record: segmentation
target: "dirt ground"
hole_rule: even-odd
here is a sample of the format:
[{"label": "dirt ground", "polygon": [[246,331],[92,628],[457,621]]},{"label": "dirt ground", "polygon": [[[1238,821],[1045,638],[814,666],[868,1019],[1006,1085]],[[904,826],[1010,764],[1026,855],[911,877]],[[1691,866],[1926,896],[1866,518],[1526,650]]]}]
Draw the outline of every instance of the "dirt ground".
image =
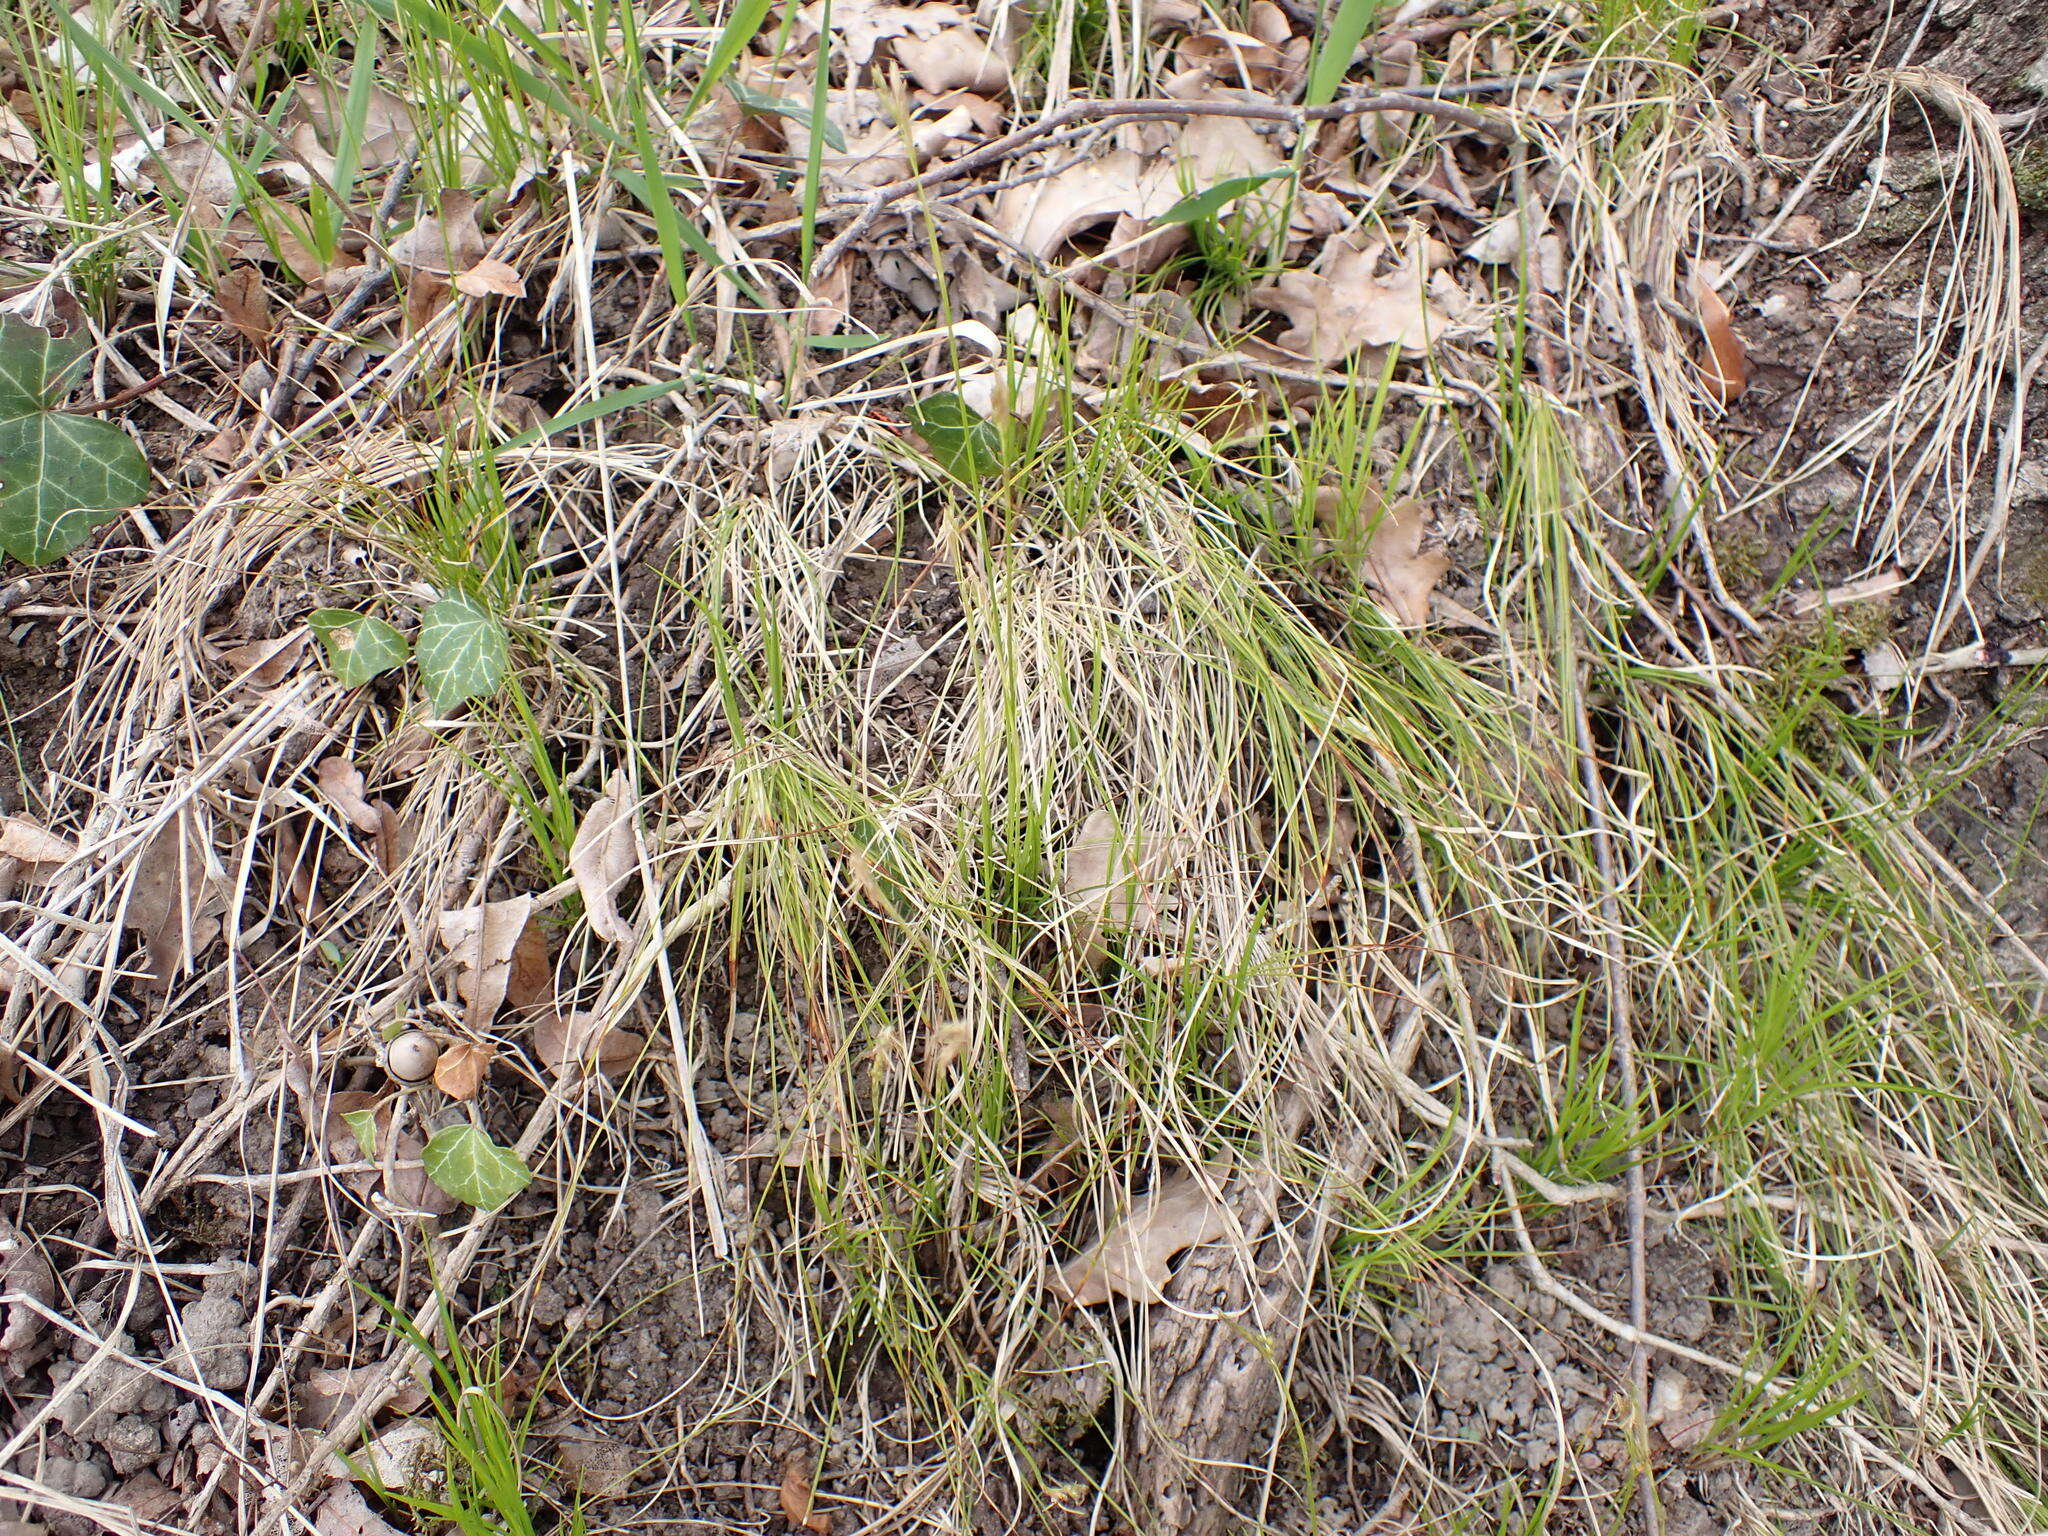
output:
[{"label": "dirt ground", "polygon": [[[709,1230],[686,1129],[657,1109],[598,1140],[572,1208],[538,1186],[516,1200],[465,1283],[474,1314],[503,1318],[506,1378],[566,1489],[581,1484],[607,1529],[683,1533],[791,1529],[785,1482],[792,1468],[822,1463],[849,1532],[863,1507],[903,1507],[907,1488],[946,1486],[947,1428],[917,1421],[877,1339],[838,1337],[789,1394],[757,1400],[748,1382],[789,1379],[783,1339],[767,1335],[738,1284],[839,1284],[776,1269],[805,1175],[782,1155],[805,1126],[810,1069],[765,1029],[740,975],[710,1033],[721,1043],[687,1087],[725,1186],[726,1231]],[[10,1415],[27,1415],[74,1376],[89,1377],[9,1467],[41,1487],[160,1519],[211,1480],[215,1531],[249,1529],[256,1510],[232,1473],[256,1448],[213,1401],[175,1394],[151,1370],[179,1371],[312,1437],[361,1361],[380,1357],[381,1312],[359,1291],[321,1297],[336,1253],[363,1286],[418,1306],[422,1254],[403,1229],[369,1219],[322,1183],[264,1188],[275,1146],[309,1134],[291,1113],[222,1121],[223,1085],[239,1071],[226,1033],[161,1032],[139,993],[110,1020],[136,1087],[127,1111],[158,1133],[129,1156],[161,1247],[152,1274],[108,1259],[102,1142],[90,1107],[61,1096],[0,1116],[5,1241],[41,1247],[76,1333],[44,1328],[16,1307],[0,1340]],[[1552,1530],[1607,1531],[1630,1465],[1615,1409],[1628,1349],[1533,1287],[1514,1264],[1486,1258],[1422,1272],[1406,1295],[1361,1299],[1356,1317],[1304,1340],[1294,1408],[1313,1496],[1297,1495],[1300,1467],[1274,1477],[1267,1516],[1278,1528],[1359,1536],[1415,1529],[1395,1497],[1395,1439],[1427,1447],[1423,1475],[1482,1496],[1505,1470],[1559,1483]],[[1884,396],[1920,334],[1921,224],[1935,213],[1952,124],[1899,119],[1884,149],[1843,158],[1745,267],[1727,294],[1755,373],[1726,426],[1736,474],[1824,444]],[[913,530],[849,562],[833,594],[844,643],[872,648],[868,677],[905,737],[947,709],[957,607],[927,531]],[[2022,939],[2048,940],[2048,746],[2033,734],[1972,765],[1928,824],[1938,844]],[[17,579],[0,598],[0,692],[10,739],[0,757],[0,810],[21,810],[66,690],[83,687],[66,623],[89,608],[101,565]],[[1713,534],[1728,592],[1764,607],[1788,558],[1820,536],[1794,591],[1845,579],[1866,565],[1846,513],[1892,468],[1865,444],[1793,490],[1746,508]],[[1827,1529],[1795,1487],[1739,1463],[1697,1464],[1687,1455],[1727,1394],[1720,1381],[1668,1364],[1657,1373],[1666,1536]],[[2010,516],[2003,556],[1985,571],[1944,641],[2019,650],[2048,643],[2048,391],[2029,400],[2007,507],[1981,479],[1965,522]],[[1860,68],[1884,18],[1854,9],[1816,17],[1769,13],[1726,46],[1729,84],[1770,153],[1795,166],[1831,139],[1842,116],[1810,108],[1768,61],[1771,48]],[[981,1531],[1100,1531],[1091,1484],[1123,1430],[1056,1344],[1036,1363],[1039,1454],[1072,1466],[1070,1507],[1022,1509],[1001,1485],[981,1490]],[[1858,606],[1836,631],[1725,637],[1735,660],[1767,670],[1826,654],[1850,687],[1881,636],[1910,656],[1945,609],[1951,573],[1940,559],[1891,596]],[[1704,1350],[1740,1356],[1743,1340],[1714,1251],[1682,1224],[1656,1232],[1649,1252],[1651,1331]],[[1625,1234],[1609,1214],[1555,1218],[1536,1235],[1555,1270],[1613,1314],[1626,1311]],[[1987,9],[1933,26],[1917,56],[1954,65],[1997,111],[2031,115],[2041,98],[1996,72],[2012,18]],[[1934,762],[1992,718],[2014,677],[1985,665],[1929,680],[1910,725]],[[2048,336],[2048,200],[2028,193],[2020,246],[2024,355]],[[608,277],[621,331],[667,302],[650,276],[622,262]],[[1719,212],[1731,257],[1782,202],[1784,179]],[[871,286],[852,300],[862,330],[901,335],[919,317],[891,290]],[[715,686],[700,657],[674,656],[670,679],[678,718]],[[293,1352],[250,1371],[249,1337],[296,1316]],[[544,1271],[520,1259],[567,1208],[577,1221]],[[61,1536],[96,1528],[87,1518],[21,1509],[17,1519]],[[1652,1171],[1674,1207],[1698,1190],[1685,1168]],[[537,358],[529,387],[545,397],[549,363]],[[129,408],[141,428],[162,430],[146,403]],[[721,747],[717,726],[699,724],[705,754]]]}]

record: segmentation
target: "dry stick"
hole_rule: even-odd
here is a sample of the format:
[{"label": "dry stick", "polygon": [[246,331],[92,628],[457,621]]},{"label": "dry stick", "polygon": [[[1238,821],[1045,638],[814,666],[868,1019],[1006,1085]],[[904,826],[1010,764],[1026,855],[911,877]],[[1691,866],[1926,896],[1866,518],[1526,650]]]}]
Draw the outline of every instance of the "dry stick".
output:
[{"label": "dry stick", "polygon": [[[1601,958],[1611,1045],[1613,1049],[1632,1142],[1640,1131],[1639,1083],[1632,1025],[1631,997],[1618,938],[1619,909],[1611,832],[1606,810],[1606,796],[1595,755],[1590,723],[1582,685],[1575,700],[1574,717],[1580,771],[1600,883],[1599,902],[1602,930]],[[1631,1419],[1628,1434],[1638,1461],[1638,1474],[1648,1536],[1662,1536],[1662,1508],[1648,1446],[1648,1347],[1639,1339],[1631,1341],[1629,1380]],[[1640,1335],[1648,1332],[1645,1229],[1647,1200],[1640,1147],[1633,1147],[1625,1176],[1629,1269],[1630,1324]]]},{"label": "dry stick", "polygon": [[[1310,108],[1242,102],[1187,102],[1135,99],[1081,101],[919,175],[892,182],[834,211],[854,211],[854,221],[824,249],[813,269],[813,278],[830,271],[847,249],[871,227],[882,211],[895,202],[1007,158],[1039,140],[1082,123],[1101,124],[1155,120],[1180,121],[1204,116],[1287,123],[1295,126],[1360,114],[1403,111],[1439,117],[1506,143],[1521,138],[1513,127],[1493,114],[1443,100],[1402,93],[1384,93]],[[789,220],[744,234],[749,241],[783,236],[801,229],[802,220]]]}]

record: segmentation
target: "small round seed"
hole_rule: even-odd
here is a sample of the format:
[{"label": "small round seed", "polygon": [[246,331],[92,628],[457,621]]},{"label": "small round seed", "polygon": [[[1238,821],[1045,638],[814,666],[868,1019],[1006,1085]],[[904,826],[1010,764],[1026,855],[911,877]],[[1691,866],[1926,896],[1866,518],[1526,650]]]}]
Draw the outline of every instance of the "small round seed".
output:
[{"label": "small round seed", "polygon": [[389,1042],[385,1050],[385,1064],[392,1077],[404,1083],[423,1083],[432,1075],[440,1055],[440,1045],[429,1035],[417,1029],[400,1034]]}]

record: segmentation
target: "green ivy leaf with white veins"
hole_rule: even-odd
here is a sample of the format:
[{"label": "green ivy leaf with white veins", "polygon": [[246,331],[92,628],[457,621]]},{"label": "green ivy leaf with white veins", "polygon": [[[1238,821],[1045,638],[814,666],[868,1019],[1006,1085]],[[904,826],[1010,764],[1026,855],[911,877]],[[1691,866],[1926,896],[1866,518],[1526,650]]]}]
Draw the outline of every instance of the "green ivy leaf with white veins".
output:
[{"label": "green ivy leaf with white veins", "polygon": [[454,1198],[489,1212],[499,1209],[526,1188],[534,1176],[514,1152],[497,1145],[478,1127],[465,1123],[446,1127],[434,1133],[423,1150],[422,1162],[425,1173],[440,1189]]},{"label": "green ivy leaf with white veins", "polygon": [[499,620],[475,598],[456,592],[437,601],[425,609],[415,649],[422,678],[435,709],[444,714],[467,699],[488,695],[496,691],[509,667],[509,647],[505,631]]},{"label": "green ivy leaf with white veins", "polygon": [[151,486],[147,463],[135,442],[109,423],[51,410],[87,348],[83,334],[60,338],[16,315],[0,315],[0,549],[29,565],[43,565],[75,549],[94,528],[147,498]]},{"label": "green ivy leaf with white veins", "polygon": [[403,664],[411,653],[403,635],[390,624],[373,616],[335,608],[323,608],[308,615],[307,624],[324,646],[331,670],[344,686],[355,687]]}]

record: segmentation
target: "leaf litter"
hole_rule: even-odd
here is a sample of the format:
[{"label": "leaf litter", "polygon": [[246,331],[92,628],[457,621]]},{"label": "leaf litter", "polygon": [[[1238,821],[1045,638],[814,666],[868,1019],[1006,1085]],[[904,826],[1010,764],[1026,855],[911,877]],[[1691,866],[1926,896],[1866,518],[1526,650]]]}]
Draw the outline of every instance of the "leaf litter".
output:
[{"label": "leaf litter", "polygon": [[[1058,429],[1086,437],[1115,386],[1135,364],[1171,373],[1187,387],[1186,415],[1215,450],[1209,461],[1227,468],[1234,461],[1226,451],[1272,432],[1282,439],[1301,425],[1306,394],[1286,370],[1389,370],[1469,341],[1477,352],[1490,346],[1483,306],[1488,287],[1524,273],[1553,294],[1562,287],[1564,242],[1542,221],[1525,219],[1502,167],[1451,134],[1431,139],[1426,116],[1406,112],[1324,122],[1307,145],[1296,144],[1292,124],[1217,114],[1129,123],[1043,145],[978,167],[975,182],[934,183],[930,229],[891,209],[864,225],[857,196],[919,171],[945,173],[951,158],[1028,122],[1041,103],[1020,98],[1042,61],[1017,45],[1017,16],[1002,8],[852,3],[831,7],[833,75],[823,83],[825,152],[817,235],[834,227],[856,231],[837,271],[800,273],[811,289],[793,306],[862,347],[904,317],[875,291],[898,295],[920,316],[968,313],[979,324],[994,362],[963,369],[947,352],[965,337],[946,331],[921,354],[903,349],[912,385],[899,413],[923,434],[937,460],[974,493],[1029,488],[1015,428],[1044,406],[1071,400],[1080,407]],[[493,208],[514,206],[516,191],[455,170],[460,190],[440,194],[439,144],[421,157],[421,112],[383,84],[372,83],[355,106],[369,109],[338,257],[313,259],[282,234],[271,251],[227,238],[224,274],[178,295],[210,326],[210,345],[237,361],[276,367],[289,348],[331,324],[338,342],[306,391],[314,409],[370,376],[399,333],[389,305],[334,322],[334,301],[358,291],[370,244],[381,239],[398,275],[438,305],[451,293],[516,300],[526,289],[525,275],[562,273],[537,331],[507,303],[492,312],[522,344],[554,322],[585,273],[573,270],[586,248],[495,253],[476,216],[483,196]],[[777,31],[776,58],[746,52],[728,80],[706,90],[704,110],[683,131],[719,130],[712,187],[677,173],[674,206],[690,219],[688,271],[668,274],[695,286],[731,343],[733,314],[744,314],[733,278],[764,250],[796,272],[794,240],[760,232],[802,218],[800,159],[808,144],[817,57],[803,58],[827,12],[813,5],[793,32]],[[371,749],[355,726],[406,692],[398,679],[365,686],[404,664],[411,650],[400,631],[365,612],[334,608],[313,628],[327,654],[327,667],[300,669],[292,641],[241,640],[274,632],[260,623],[230,629],[236,644],[213,655],[249,692],[317,686],[331,715],[302,717],[317,746],[291,762],[313,767],[296,779],[351,828],[379,840],[378,864],[388,876],[405,864],[389,802],[372,799],[369,782],[396,787],[444,760],[427,749]],[[645,1016],[611,1006],[576,1008],[580,983],[566,978],[559,997],[545,930],[530,896],[438,911],[464,891],[505,890],[479,882],[440,885],[415,908],[447,956],[473,1032],[529,1027],[533,1055],[561,1078],[548,1092],[573,1091],[576,1065],[622,1072],[646,1050],[645,1038],[613,1022]],[[460,1039],[438,1057],[430,1086],[383,1087],[398,1100],[362,1095],[343,1116],[343,1131],[381,1161],[425,1161],[481,1208],[499,1208],[531,1175],[483,1126],[513,1072],[490,1084],[493,1044]],[[1132,60],[1131,78],[1163,104],[1288,108],[1297,103],[1315,57],[1319,30],[1260,0],[1231,16],[1230,30],[1206,24],[1195,6],[1164,0],[1148,10],[1147,61]],[[1121,807],[1093,810],[1073,835],[1060,862],[1059,946],[1099,966],[1115,938],[1177,937],[1182,877],[1203,851],[1183,835],[1144,830],[1146,818]],[[1054,1287],[1083,1307],[1121,1298],[1142,1305],[1162,1299],[1180,1254],[1230,1237],[1229,1217],[1214,1193],[1229,1171],[1216,1167],[1165,1176],[1057,1273]],[[1380,601],[1392,622],[1412,631],[1426,622],[1450,556],[1439,544],[1435,502],[1371,488],[1354,495],[1323,491],[1314,497],[1315,530],[1330,568]],[[224,900],[220,876],[237,858],[210,845],[213,811],[196,799],[191,810],[199,825],[142,852],[131,912],[150,952],[157,986],[215,953]],[[674,850],[646,846],[630,777],[615,772],[576,831],[567,866],[601,956],[620,964],[627,958],[598,946],[637,947],[655,913],[636,923],[618,910],[622,892],[644,867],[664,890]],[[161,128],[107,141],[117,152],[101,170],[114,193],[139,204],[159,192],[223,214],[245,197],[251,177],[284,184],[287,160],[237,162],[210,142]],[[495,692],[510,668],[503,618],[477,598],[453,597],[428,606],[421,632],[420,685],[442,715]],[[1367,33],[1336,58],[1339,85],[1422,88],[1516,66],[1518,44],[1504,38],[1465,48],[1463,8],[1408,7],[1393,27],[1441,25],[1454,41],[1448,59],[1426,59],[1413,41]],[[625,226],[588,247],[605,251],[607,275],[646,266],[663,185],[659,177],[642,176],[657,203],[606,209],[605,170],[565,154],[553,195],[574,181],[598,206],[577,208],[590,227]],[[935,1094],[972,1078],[982,1057],[999,1058],[941,998],[939,1008],[892,1045]],[[281,119],[294,151],[316,175],[334,177],[350,88],[338,79],[284,81],[298,101]],[[1696,352],[1700,387],[1724,404],[1740,398],[1749,366],[1728,306],[1697,273],[1690,293],[1705,350]],[[1263,241],[1249,288],[1222,283],[1206,290],[1175,264],[1211,261],[1220,234]],[[17,816],[0,823],[0,856],[21,859],[32,875],[76,856],[70,843]],[[424,163],[430,196],[414,224],[393,237],[369,213],[379,191],[415,172]],[[812,1131],[797,1164],[846,1158],[862,1108],[831,1094],[822,1075],[818,1097],[831,1103],[829,1130]],[[801,412],[823,404],[855,445],[880,417],[820,400],[830,370],[793,371],[789,405]],[[431,803],[446,785],[429,779],[425,791],[385,790],[443,837],[429,853],[474,875],[477,846],[455,850]],[[314,1526],[333,1535],[387,1529],[355,1492],[352,1507],[336,1492],[315,1508]],[[1668,1444],[1683,1445],[1702,1409],[1662,1377],[1652,1407]],[[809,1463],[784,1460],[783,1513],[794,1524],[824,1531],[830,1522],[814,1513]],[[409,406],[395,417],[413,445],[470,452],[444,415]],[[250,417],[227,423],[216,458],[221,469],[235,470],[243,447],[305,419],[288,411],[274,424]],[[407,1211],[449,1207],[448,1191],[416,1170],[397,1170],[383,1197]],[[404,586],[369,596],[355,577],[333,585],[334,600],[397,615],[421,609],[410,573]],[[1402,236],[1380,229],[1370,199],[1390,205],[1410,197],[1447,214]],[[1066,266],[1080,328],[1068,336],[1039,262]],[[557,378],[536,364],[517,398],[555,400],[563,383],[600,392],[596,378]],[[440,1124],[433,1155],[412,1128],[419,1104],[476,1117],[465,1125]],[[255,24],[247,9],[216,0],[194,15],[231,37]],[[768,469],[771,486],[818,471],[825,453],[786,453]],[[1514,109],[1555,123],[1568,107],[1560,97],[1513,92]],[[331,963],[355,985],[370,966],[357,958],[357,934],[340,934]],[[1102,388],[1066,392],[1058,346],[1077,341],[1076,366]],[[489,732],[493,710],[473,710],[463,722],[439,722],[424,735]],[[410,463],[379,467],[377,486],[418,486]],[[1092,1001],[1071,1010],[1073,1027],[1085,1037],[1103,1006]],[[623,79],[586,48],[580,54],[611,91]],[[516,872],[509,888],[540,887],[530,868],[514,864],[484,874]],[[1819,246],[1820,224],[1798,232],[1788,220],[1785,238],[1806,248]],[[821,1053],[837,1048],[836,1019],[804,1047]],[[615,359],[628,380],[647,359],[623,347]],[[1164,986],[1176,984],[1154,956],[1137,963]],[[544,595],[521,645],[552,618]],[[1090,999],[1122,977],[1086,977]],[[868,897],[884,888],[869,871],[854,878]],[[1189,432],[1174,447],[1199,457],[1204,444]],[[822,411],[793,417],[799,432],[827,418]],[[318,873],[328,883],[350,860],[330,860]],[[246,211],[235,214],[233,236],[247,242]],[[261,399],[264,374],[252,367],[250,397]],[[869,904],[902,920],[892,896]],[[342,744],[358,742],[369,776]],[[166,402],[190,410],[193,395],[182,392]],[[564,953],[565,974],[588,960]],[[695,36],[679,58],[686,79]],[[719,259],[700,253],[691,236],[700,236]],[[309,850],[322,846],[318,831],[303,834]],[[1681,331],[1677,346],[1692,352],[1695,339]],[[336,683],[356,692],[332,703]],[[379,180],[400,164],[408,171],[389,182]],[[477,319],[455,305],[448,319]],[[872,1081],[887,1082],[886,1066],[875,1066]],[[587,1484],[585,1491],[601,1497],[609,1485]],[[1445,360],[1470,367],[1469,353]],[[1164,73],[1147,82],[1147,62]]]}]

